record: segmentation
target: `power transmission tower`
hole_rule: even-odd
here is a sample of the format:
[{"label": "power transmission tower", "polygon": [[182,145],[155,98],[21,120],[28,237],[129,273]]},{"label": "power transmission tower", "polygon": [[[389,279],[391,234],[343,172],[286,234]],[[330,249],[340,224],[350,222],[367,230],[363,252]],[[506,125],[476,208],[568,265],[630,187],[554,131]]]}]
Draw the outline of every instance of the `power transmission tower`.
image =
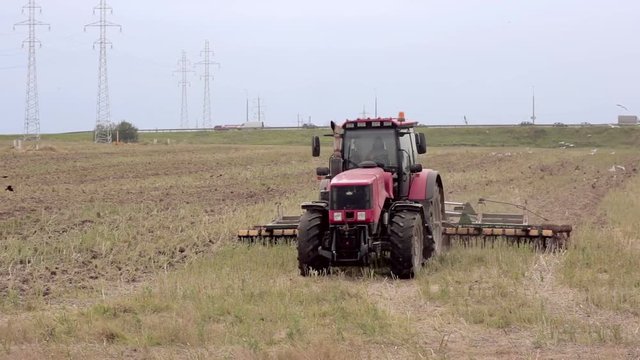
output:
[{"label": "power transmission tower", "polygon": [[99,12],[100,19],[98,21],[85,25],[85,32],[88,27],[98,27],[100,32],[100,38],[94,42],[94,49],[97,44],[100,50],[98,74],[98,87],[97,104],[96,125],[94,135],[94,141],[97,143],[111,143],[112,139],[112,128],[110,108],[107,65],[107,44],[112,48],[112,44],[106,37],[107,28],[112,27],[117,27],[122,30],[121,26],[107,20],[107,15],[113,14],[113,9],[106,4],[106,0],[100,0],[99,6],[94,7],[93,13]]},{"label": "power transmission tower", "polygon": [[[191,64],[187,58],[186,53],[183,49],[182,55],[178,63],[178,68],[175,72],[181,74],[181,79],[178,84],[182,87],[181,113],[180,128],[189,128],[188,110],[187,87],[190,86],[190,82],[188,80],[188,74],[194,72],[190,70]],[[197,128],[197,122],[196,125]]]},{"label": "power transmission tower", "polygon": [[34,0],[29,0],[27,5],[23,6],[22,11],[23,15],[27,10],[29,18],[14,25],[14,26],[27,26],[29,33],[28,38],[23,41],[23,46],[28,45],[28,70],[26,88],[26,97],[23,141],[34,141],[39,142],[40,136],[39,103],[37,81],[36,56],[36,44],[41,46],[41,42],[36,39],[35,31],[37,26],[49,26],[49,24],[44,23],[36,19],[36,9],[41,13],[41,7],[36,4]]},{"label": "power transmission tower", "polygon": [[[212,128],[211,111],[210,81],[214,78],[210,71],[210,66],[213,65],[220,66],[220,64],[216,62],[211,61],[211,57],[214,55],[214,51],[210,49],[209,42],[208,39],[205,43],[204,50],[201,51],[201,54],[204,58],[204,60],[196,64],[204,66],[204,73],[201,77],[204,81],[204,96],[203,107],[202,128]],[[196,129],[198,126],[196,122]]]},{"label": "power transmission tower", "polygon": [[361,114],[360,112],[360,115],[362,119],[367,118],[369,117],[369,113],[366,112],[366,108],[364,104],[363,106],[363,110]]},{"label": "power transmission tower", "polygon": [[263,99],[259,97],[257,97],[254,101],[254,120],[255,122],[263,124],[263,123],[265,119]]}]

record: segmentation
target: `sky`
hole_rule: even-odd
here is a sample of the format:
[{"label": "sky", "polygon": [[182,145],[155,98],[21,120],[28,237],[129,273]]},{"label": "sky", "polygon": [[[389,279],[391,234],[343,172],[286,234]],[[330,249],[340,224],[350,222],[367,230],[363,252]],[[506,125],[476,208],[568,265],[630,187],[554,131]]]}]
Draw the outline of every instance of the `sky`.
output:
[{"label": "sky", "polygon": [[[244,123],[246,98],[250,98],[252,118],[255,100],[260,97],[266,126],[295,126],[298,115],[318,125],[358,117],[364,110],[372,117],[377,95],[379,116],[397,116],[398,111],[423,124],[463,125],[465,115],[470,124],[514,124],[529,120],[535,87],[537,123],[612,123],[619,114],[640,114],[640,0],[538,0],[534,1],[492,0],[344,0],[302,1],[296,0],[136,1],[108,0],[113,12],[109,20],[122,26],[122,32],[112,27],[107,34],[114,46],[108,50],[109,81],[112,121],[126,120],[143,129],[180,127],[181,93],[177,65],[183,49],[192,63],[202,62],[201,51],[209,39],[220,67],[212,68],[215,78],[211,84],[213,125]],[[51,24],[51,29],[39,27],[36,35],[43,45],[36,50],[41,132],[51,133],[94,129],[96,115],[98,51],[92,47],[99,35],[96,28],[84,29],[84,25],[99,20],[92,10],[100,0],[40,0],[38,20]],[[19,134],[23,131],[27,64],[27,51],[20,46],[27,35],[27,27],[13,28],[13,24],[27,19],[20,11],[28,0],[7,0],[0,5],[0,134]],[[203,121],[203,96],[202,66],[194,66],[188,90],[189,125]]]}]

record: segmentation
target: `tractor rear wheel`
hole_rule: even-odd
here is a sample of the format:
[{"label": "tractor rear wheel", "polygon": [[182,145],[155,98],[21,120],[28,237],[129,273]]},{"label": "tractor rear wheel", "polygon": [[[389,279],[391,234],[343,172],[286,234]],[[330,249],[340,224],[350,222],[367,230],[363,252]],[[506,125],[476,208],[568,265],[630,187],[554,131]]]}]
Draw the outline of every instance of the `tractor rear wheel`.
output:
[{"label": "tractor rear wheel", "polygon": [[302,276],[309,276],[314,270],[320,274],[325,274],[328,272],[330,263],[328,259],[320,254],[318,250],[321,245],[322,240],[328,228],[328,220],[325,212],[313,209],[309,209],[301,216],[298,228],[297,246],[298,254],[299,269]]},{"label": "tractor rear wheel", "polygon": [[391,247],[390,252],[390,267],[391,273],[399,278],[404,279],[412,278],[418,273],[422,266],[423,262],[423,249],[424,237],[422,216],[419,213],[410,211],[400,211],[394,214],[390,222],[390,234],[389,239]]},{"label": "tractor rear wheel", "polygon": [[443,220],[442,211],[441,189],[438,184],[435,188],[435,193],[429,204],[428,216],[427,220],[428,226],[429,236],[425,237],[424,254],[425,261],[435,255],[438,255],[449,248],[449,244],[444,242],[442,232],[443,232],[442,221]]}]

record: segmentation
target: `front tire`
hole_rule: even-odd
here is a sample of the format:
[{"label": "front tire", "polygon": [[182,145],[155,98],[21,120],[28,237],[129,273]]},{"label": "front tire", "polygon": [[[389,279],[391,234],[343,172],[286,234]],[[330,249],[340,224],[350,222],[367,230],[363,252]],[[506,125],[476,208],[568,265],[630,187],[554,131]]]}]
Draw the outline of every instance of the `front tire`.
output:
[{"label": "front tire", "polygon": [[408,279],[414,277],[421,269],[423,262],[423,246],[424,238],[422,217],[419,213],[408,211],[400,211],[394,214],[390,222],[390,235],[389,239],[391,247],[390,252],[390,267],[391,273],[401,279]]},{"label": "front tire", "polygon": [[330,262],[327,258],[321,255],[318,251],[321,245],[322,240],[328,228],[328,220],[326,216],[326,212],[313,209],[309,209],[301,216],[298,228],[297,244],[299,268],[301,276],[308,276],[315,271],[321,274],[325,274],[329,271]]}]

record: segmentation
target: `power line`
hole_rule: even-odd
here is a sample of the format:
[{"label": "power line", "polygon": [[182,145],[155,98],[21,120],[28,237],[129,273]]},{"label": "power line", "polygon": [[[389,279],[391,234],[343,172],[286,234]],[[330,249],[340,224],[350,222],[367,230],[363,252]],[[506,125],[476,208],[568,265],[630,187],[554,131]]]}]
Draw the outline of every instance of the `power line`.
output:
[{"label": "power line", "polygon": [[106,4],[106,0],[100,0],[99,6],[94,7],[93,13],[99,12],[100,19],[98,21],[85,25],[84,30],[88,27],[99,27],[100,37],[94,44],[94,49],[97,44],[100,49],[98,73],[98,90],[96,110],[96,125],[94,135],[94,141],[97,143],[111,143],[112,139],[112,129],[113,125],[111,121],[110,105],[108,81],[107,60],[107,44],[112,48],[112,43],[106,38],[107,28],[112,27],[117,27],[122,31],[122,26],[114,23],[107,20],[107,15],[113,14],[113,9]]},{"label": "power line", "polygon": [[[206,40],[204,49],[201,53],[201,56],[204,56],[204,60],[196,64],[204,66],[204,73],[201,77],[204,81],[204,95],[203,106],[202,127],[207,128],[212,128],[211,109],[210,82],[214,78],[210,71],[210,66],[215,65],[220,66],[220,64],[216,62],[211,61],[211,56],[214,56],[214,51],[210,49],[209,42],[210,41]],[[196,129],[198,126],[197,121],[196,123]]]},{"label": "power line", "polygon": [[178,84],[182,87],[182,91],[180,121],[180,128],[189,128],[188,109],[188,97],[187,89],[190,84],[188,77],[189,73],[193,73],[193,71],[189,70],[191,68],[191,64],[187,58],[185,51],[183,49],[182,55],[178,63],[178,70],[174,71],[181,74],[181,79]]},{"label": "power line", "polygon": [[36,53],[36,44],[41,46],[41,42],[36,39],[36,26],[51,26],[36,19],[36,9],[41,13],[41,7],[36,4],[34,0],[29,0],[28,4],[22,7],[22,13],[28,12],[28,19],[15,24],[14,26],[27,26],[29,31],[28,38],[23,41],[23,46],[28,45],[28,67],[26,89],[24,132],[23,136],[25,141],[34,141],[39,142],[40,138],[39,101],[37,82]]}]

